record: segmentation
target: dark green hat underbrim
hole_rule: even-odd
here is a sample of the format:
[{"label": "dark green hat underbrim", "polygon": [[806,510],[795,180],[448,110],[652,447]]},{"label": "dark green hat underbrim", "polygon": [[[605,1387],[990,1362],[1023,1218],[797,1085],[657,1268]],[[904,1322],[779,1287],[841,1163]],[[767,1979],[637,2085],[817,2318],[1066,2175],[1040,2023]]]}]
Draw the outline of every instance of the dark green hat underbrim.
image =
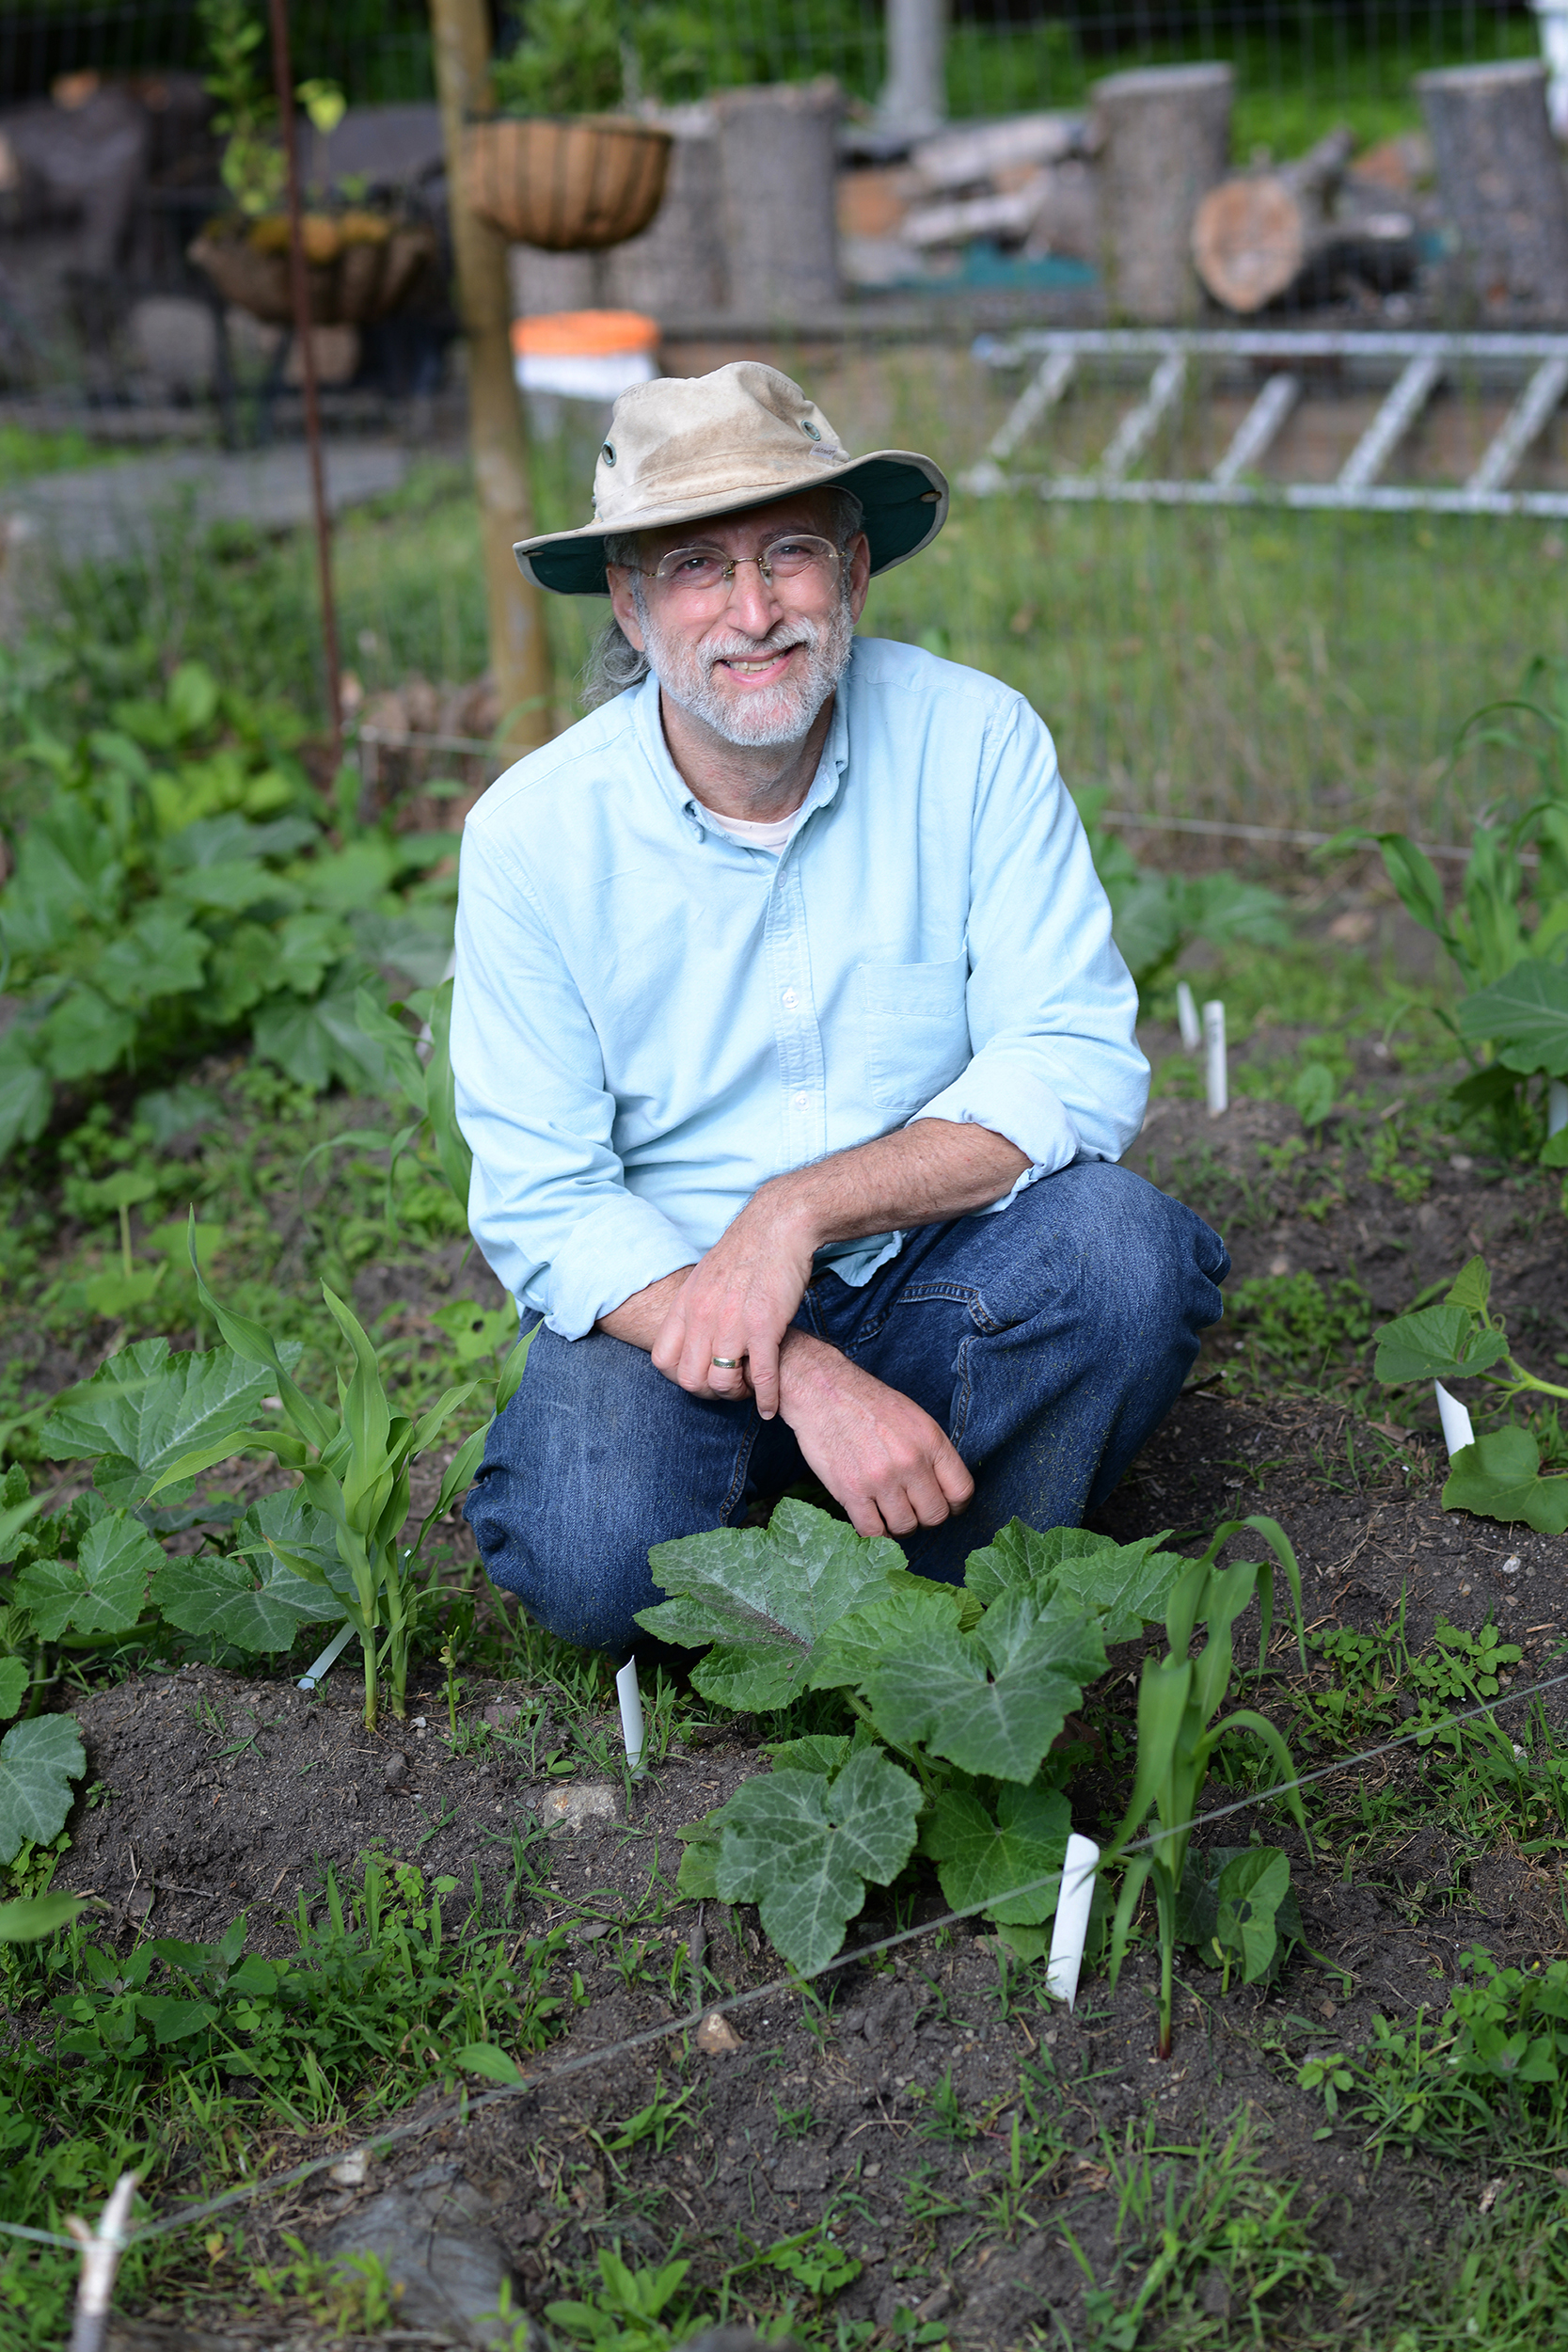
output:
[{"label": "dark green hat underbrim", "polygon": [[692,524],[803,492],[829,487],[849,488],[862,501],[874,577],[910,559],[931,542],[947,517],[949,496],[945,476],[931,460],[911,453],[879,453],[832,470],[817,469],[810,479],[785,489],[731,497],[667,517],[632,518],[609,526],[589,525],[578,531],[519,543],[515,550],[522,573],[541,587],[562,595],[609,595],[603,548],[606,538],[640,529],[667,529],[689,519]]}]

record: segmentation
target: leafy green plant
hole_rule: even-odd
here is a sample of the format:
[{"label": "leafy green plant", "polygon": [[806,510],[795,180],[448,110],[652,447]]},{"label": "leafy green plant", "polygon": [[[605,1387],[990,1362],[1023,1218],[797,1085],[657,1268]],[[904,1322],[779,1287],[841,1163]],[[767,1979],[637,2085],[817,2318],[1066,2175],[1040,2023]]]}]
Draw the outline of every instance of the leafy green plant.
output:
[{"label": "leafy green plant", "polygon": [[687,1830],[681,1892],[754,1902],[772,1942],[797,1968],[818,1968],[838,1950],[870,1884],[891,1884],[918,1848],[935,1863],[946,1900],[964,1909],[984,1906],[1017,1950],[1037,1954],[1054,1907],[1071,1814],[1062,1788],[1075,1757],[1056,1745],[1085,1688],[1106,1669],[1106,1644],[1133,1639],[1160,1617],[1185,1564],[1152,1538],[1124,1547],[1083,1530],[1031,1531],[1016,1520],[969,1558],[962,1589],[910,1575],[895,1542],[866,1538],[800,1501],[784,1500],[767,1530],[723,1530],[655,1548],[655,1578],[672,1597],[638,1618],[661,1638],[707,1651],[690,1671],[698,1693],[728,1708],[782,1708],[803,1692],[842,1692],[850,1729],[789,1738],[772,1749],[772,1772],[748,1780],[724,1805]]},{"label": "leafy green plant", "polygon": [[[1222,1570],[1215,1565],[1222,1547],[1244,1526],[1262,1535],[1288,1579],[1303,1667],[1306,1663],[1300,1574],[1290,1542],[1275,1521],[1256,1517],[1220,1526],[1201,1558],[1183,1565],[1171,1589],[1165,1614],[1167,1656],[1144,1661],[1138,1695],[1135,1778],[1126,1814],[1103,1860],[1108,1864],[1143,1831],[1151,1815],[1159,1824],[1151,1847],[1128,1862],[1113,1923],[1110,1965],[1113,1983],[1125,1957],[1132,1920],[1146,1885],[1152,1882],[1158,1909],[1161,1975],[1159,2053],[1167,2058],[1171,2047],[1174,1948],[1182,1930],[1181,1898],[1189,1838],[1212,1757],[1223,1740],[1243,1732],[1262,1743],[1287,1782],[1294,1777],[1294,1765],[1280,1732],[1259,1711],[1241,1708],[1214,1722],[1229,1692],[1233,1667],[1233,1625],[1256,1596],[1259,1602],[1259,1660],[1266,1659],[1273,1619],[1274,1564],[1243,1561]],[[1257,1875],[1236,1874],[1223,1890],[1215,1881],[1216,1929],[1223,1955],[1240,1956],[1245,1979],[1263,1973],[1274,1958],[1275,1920],[1288,1883],[1288,1863],[1281,1853],[1286,1881],[1275,1880],[1271,1905],[1262,1863],[1248,1866]],[[1307,1832],[1299,1792],[1291,1788],[1285,1800],[1306,1836]],[[1200,1624],[1207,1639],[1195,1658],[1191,1645]]]},{"label": "leafy green plant", "polygon": [[[136,1343],[59,1400],[40,1441],[56,1458],[93,1458],[99,1497],[112,1507],[92,1520],[72,1559],[39,1560],[18,1579],[17,1593],[40,1636],[129,1631],[150,1604],[175,1626],[260,1650],[287,1647],[300,1623],[347,1618],[359,1635],[364,1664],[366,1724],[374,1727],[381,1677],[386,1677],[394,1715],[403,1718],[410,1643],[419,1597],[418,1566],[427,1533],[469,1481],[483,1448],[483,1427],[457,1448],[413,1543],[404,1544],[411,1469],[483,1384],[449,1389],[418,1421],[393,1409],[373,1348],[351,1310],[325,1284],[322,1295],[352,1354],[352,1374],[339,1379],[339,1412],[316,1404],[295,1382],[298,1344],[277,1343],[261,1324],[219,1306],[196,1267],[198,1296],[227,1343],[205,1356],[170,1355],[165,1339]],[[242,1452],[261,1450],[300,1475],[296,1491],[266,1497],[244,1517],[226,1556],[166,1559],[136,1510],[161,1494],[181,1502],[203,1470]],[[496,1383],[497,1411],[515,1393],[532,1334],[515,1346]],[[270,1405],[282,1415],[280,1426],[258,1426],[254,1415]]]},{"label": "leafy green plant", "polygon": [[1556,2153],[1568,2124],[1568,1961],[1555,1960],[1523,1969],[1500,1966],[1481,1947],[1466,1953],[1460,1966],[1470,1980],[1456,1982],[1446,2012],[1433,2024],[1422,2008],[1411,2025],[1396,2026],[1381,2017],[1373,2019],[1373,2041],[1339,2061],[1352,2074],[1358,2098],[1352,2112],[1356,2122],[1372,2124],[1370,2146],[1414,2147],[1451,2155],[1471,2155],[1478,2139],[1494,2140],[1506,2131],[1526,2145]]},{"label": "leafy green plant", "polygon": [[[239,1035],[302,1086],[320,1092],[335,1080],[378,1089],[388,1082],[380,1052],[358,1024],[355,1002],[385,961],[421,980],[437,980],[451,946],[451,883],[425,885],[413,879],[451,854],[451,837],[398,834],[388,825],[357,826],[350,799],[336,812],[341,847],[331,842],[322,806],[291,748],[300,729],[222,691],[209,671],[194,661],[176,670],[161,700],[120,703],[114,723],[71,742],[35,729],[16,755],[47,781],[47,794],[13,844],[13,870],[0,892],[0,957],[18,1011],[0,1046],[0,1157],[44,1134],[58,1089],[133,1071],[143,1080],[180,1068]],[[140,1195],[104,1202],[123,1214]]]},{"label": "leafy green plant", "polygon": [[691,2265],[684,2259],[633,2272],[615,2250],[602,2248],[597,2260],[602,2285],[587,2299],[563,2299],[546,2305],[545,2318],[573,2343],[616,2348],[616,2352],[662,2352],[675,2341],[672,2324],[663,2317],[673,2306]]},{"label": "leafy green plant", "polygon": [[1471,744],[1488,747],[1537,771],[1527,804],[1512,820],[1476,825],[1456,906],[1449,908],[1442,881],[1428,856],[1403,834],[1352,831],[1339,835],[1330,850],[1376,839],[1394,887],[1412,917],[1441,942],[1467,990],[1456,1017],[1457,1033],[1467,1048],[1490,1054],[1454,1091],[1462,1103],[1494,1113],[1505,1147],[1519,1150],[1528,1136],[1546,1166],[1568,1166],[1568,1130],[1542,1140],[1539,1116],[1531,1131],[1522,1114],[1529,1081],[1568,1077],[1568,665],[1539,659],[1528,670],[1521,695],[1485,706],[1460,730],[1454,764]]},{"label": "leafy green plant", "polygon": [[[1509,1347],[1506,1322],[1490,1310],[1491,1275],[1482,1256],[1468,1261],[1441,1302],[1397,1318],[1380,1328],[1373,1375],[1386,1385],[1476,1378],[1483,1381],[1497,1408],[1508,1408],[1524,1396],[1568,1400],[1568,1387],[1543,1379],[1519,1364]],[[1560,1534],[1568,1529],[1568,1474],[1542,1472],[1543,1446],[1528,1428],[1512,1422],[1481,1434],[1453,1455],[1442,1496],[1443,1506],[1507,1522],[1523,1521],[1540,1532]]]},{"label": "leafy green plant", "polygon": [[1275,948],[1290,944],[1287,903],[1275,893],[1225,872],[1196,876],[1163,873],[1141,866],[1120,835],[1100,820],[1108,793],[1100,787],[1076,795],[1097,871],[1112,904],[1114,935],[1145,1001],[1167,981],[1183,949],[1197,940],[1221,948],[1232,943]]}]

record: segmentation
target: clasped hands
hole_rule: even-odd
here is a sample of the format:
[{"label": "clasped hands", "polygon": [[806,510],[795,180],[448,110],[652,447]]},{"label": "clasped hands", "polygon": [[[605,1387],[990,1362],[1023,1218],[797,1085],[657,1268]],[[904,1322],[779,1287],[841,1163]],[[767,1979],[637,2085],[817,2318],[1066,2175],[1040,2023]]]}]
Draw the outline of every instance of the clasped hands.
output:
[{"label": "clasped hands", "polygon": [[[792,1430],[809,1467],[845,1509],[862,1536],[907,1535],[920,1526],[936,1526],[966,1506],[974,1492],[974,1480],[942,1427],[914,1402],[855,1365],[832,1346],[792,1322],[812,1275],[816,1241],[808,1219],[782,1194],[764,1188],[736,1217],[709,1252],[674,1287],[651,1352],[656,1368],[693,1396],[736,1403],[751,1391],[764,1419],[781,1416]],[[734,1359],[732,1370],[715,1359]]]}]

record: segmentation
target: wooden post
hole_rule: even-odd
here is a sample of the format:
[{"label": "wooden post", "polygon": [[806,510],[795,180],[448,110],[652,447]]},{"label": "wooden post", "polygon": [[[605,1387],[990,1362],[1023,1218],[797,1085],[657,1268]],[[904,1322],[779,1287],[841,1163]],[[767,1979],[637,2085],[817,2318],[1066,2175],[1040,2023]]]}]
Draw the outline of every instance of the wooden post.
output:
[{"label": "wooden post", "polygon": [[307,449],[312,498],[331,746],[331,773],[335,781],[341,758],[341,680],[331,558],[331,524],[325,480],[315,351],[303,230],[303,207],[286,0],[271,0],[270,9],[275,83],[287,169],[291,286],[293,329],[301,364]]},{"label": "wooden post", "polygon": [[494,110],[489,80],[489,23],[485,0],[430,0],[435,58],[446,152],[450,222],[467,359],[471,453],[480,509],[489,621],[490,660],[503,713],[497,738],[522,752],[548,741],[552,731],[552,677],[542,592],[522,578],[513,552],[514,543],[532,534],[531,498],[521,409],[514,372],[506,241],[502,233],[471,211],[465,199],[464,135],[470,119]]},{"label": "wooden post", "polygon": [[1486,326],[1568,321],[1568,188],[1554,143],[1547,111],[1545,68],[1535,60],[1439,70],[1418,75],[1416,84],[1431,131],[1443,205],[1461,240],[1459,265],[1465,294]]},{"label": "wooden post", "polygon": [[1101,221],[1107,294],[1112,316],[1141,323],[1165,324],[1192,317],[1201,298],[1189,247],[1197,204],[1227,171],[1234,75],[1228,63],[1205,63],[1129,71],[1099,82],[1090,92],[1103,140]]}]

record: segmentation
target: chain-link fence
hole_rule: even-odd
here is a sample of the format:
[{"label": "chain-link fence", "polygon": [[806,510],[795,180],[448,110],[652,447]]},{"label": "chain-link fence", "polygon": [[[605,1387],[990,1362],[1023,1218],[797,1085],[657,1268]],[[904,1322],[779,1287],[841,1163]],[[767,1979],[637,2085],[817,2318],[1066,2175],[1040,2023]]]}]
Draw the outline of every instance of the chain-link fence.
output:
[{"label": "chain-link fence", "polygon": [[[1355,811],[1444,824],[1443,751],[1455,724],[1536,652],[1561,653],[1568,464],[1568,199],[1535,67],[1558,23],[1546,8],[1362,0],[1057,7],[1014,0],[942,10],[922,0],[524,0],[495,22],[501,99],[524,111],[634,110],[674,135],[667,198],[647,232],[602,252],[515,250],[518,314],[636,313],[669,373],[766,356],[804,377],[849,443],[930,446],[963,486],[933,558],[879,584],[869,621],[1013,677],[1061,729],[1076,774],[1143,808],[1322,825]],[[263,10],[242,0],[23,0],[0,19],[0,512],[76,565],[59,595],[309,692],[315,641],[302,558],[280,532],[307,511],[287,457],[302,415],[273,191],[245,185],[222,43],[253,23],[250,72],[262,133],[271,76]],[[463,484],[463,353],[450,296],[444,158],[423,0],[293,0],[293,77],[325,100],[303,133],[311,215],[341,294],[313,334],[340,506],[339,580],[351,694],[385,734],[483,735],[483,617]],[[580,520],[613,358],[589,329],[584,350],[524,362],[541,520]],[[263,620],[207,594],[196,548],[244,547]],[[1512,163],[1496,252],[1475,199],[1493,149]],[[586,617],[552,610],[564,718]],[[244,252],[214,255],[224,215],[242,221]],[[29,600],[13,561],[9,621]]]}]

